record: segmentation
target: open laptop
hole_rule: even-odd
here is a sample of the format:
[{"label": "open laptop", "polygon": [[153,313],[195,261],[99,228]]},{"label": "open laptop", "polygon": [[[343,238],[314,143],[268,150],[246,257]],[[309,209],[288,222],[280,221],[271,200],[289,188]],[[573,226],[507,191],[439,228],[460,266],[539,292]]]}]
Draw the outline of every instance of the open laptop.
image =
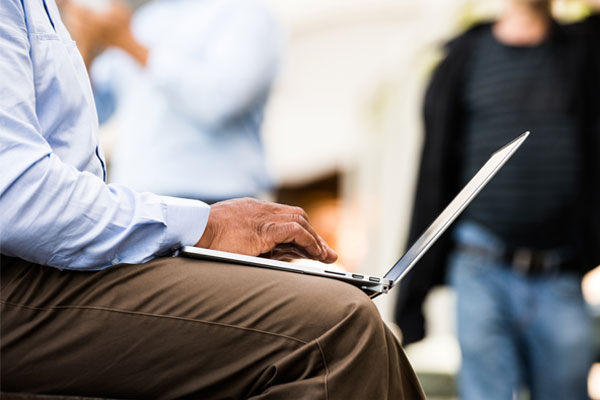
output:
[{"label": "open laptop", "polygon": [[337,279],[357,286],[372,298],[387,292],[396,285],[409,272],[425,253],[456,219],[465,208],[509,159],[529,136],[529,131],[521,135],[494,153],[489,159],[420,237],[383,277],[371,276],[360,273],[337,271],[331,268],[305,265],[269,259],[187,246],[183,247],[175,254],[188,257],[267,268]]}]

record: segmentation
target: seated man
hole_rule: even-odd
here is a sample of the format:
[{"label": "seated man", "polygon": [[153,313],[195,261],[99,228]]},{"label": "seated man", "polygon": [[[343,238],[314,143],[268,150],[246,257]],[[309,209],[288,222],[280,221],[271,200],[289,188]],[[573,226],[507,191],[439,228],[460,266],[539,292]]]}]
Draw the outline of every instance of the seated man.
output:
[{"label": "seated man", "polygon": [[54,0],[3,0],[0,4],[0,235],[1,391],[127,398],[242,398],[415,399],[424,397],[416,378],[398,342],[383,323],[374,305],[361,291],[342,282],[270,270],[166,257],[180,245],[192,245],[253,255],[268,254],[275,257],[301,256],[332,263],[337,256],[314,231],[301,209],[242,198],[210,206],[200,202],[137,192],[123,185],[106,185],[104,160],[97,142],[97,119],[84,63],[63,25]]}]

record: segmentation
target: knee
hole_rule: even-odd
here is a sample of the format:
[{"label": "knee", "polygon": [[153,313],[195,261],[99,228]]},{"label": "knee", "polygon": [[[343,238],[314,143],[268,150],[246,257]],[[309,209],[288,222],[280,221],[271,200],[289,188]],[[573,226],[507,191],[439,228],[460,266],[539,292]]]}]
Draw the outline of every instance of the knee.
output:
[{"label": "knee", "polygon": [[371,299],[365,294],[362,291],[356,290],[350,301],[350,309],[349,318],[353,320],[356,323],[357,327],[368,328],[382,328],[384,324],[378,309]]},{"label": "knee", "polygon": [[327,305],[327,310],[323,315],[325,322],[329,329],[336,328],[343,331],[347,334],[371,334],[375,332],[380,331],[384,328],[384,324],[377,308],[370,298],[366,294],[356,287],[340,282],[337,282],[329,289],[325,299],[320,300]]}]

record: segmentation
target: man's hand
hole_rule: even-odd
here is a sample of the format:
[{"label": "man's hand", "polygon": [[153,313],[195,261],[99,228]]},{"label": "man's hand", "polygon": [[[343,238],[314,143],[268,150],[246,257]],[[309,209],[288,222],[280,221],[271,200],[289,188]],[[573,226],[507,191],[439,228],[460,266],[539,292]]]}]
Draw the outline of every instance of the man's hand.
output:
[{"label": "man's hand", "polygon": [[337,255],[314,230],[305,212],[301,208],[260,201],[248,198],[225,201],[213,204],[205,232],[196,247],[225,251],[254,256],[264,256],[277,259],[292,258],[309,258],[328,263],[332,263],[337,259]]}]

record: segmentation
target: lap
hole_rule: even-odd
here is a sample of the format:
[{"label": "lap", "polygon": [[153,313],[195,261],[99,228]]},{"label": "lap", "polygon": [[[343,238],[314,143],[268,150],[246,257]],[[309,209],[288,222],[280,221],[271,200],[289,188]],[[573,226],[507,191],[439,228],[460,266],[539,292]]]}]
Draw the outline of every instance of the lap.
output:
[{"label": "lap", "polygon": [[[96,272],[62,271],[21,261],[2,267],[2,381],[4,390],[20,390],[34,388],[39,392],[49,393],[64,392],[65,379],[77,395],[96,395],[119,397],[162,394],[167,397],[176,397],[195,392],[201,386],[205,397],[214,392],[234,397],[257,390],[256,383],[268,379],[262,366],[295,351],[314,351],[315,368],[325,368],[318,345],[310,343],[347,316],[350,308],[375,308],[367,296],[352,286],[333,280],[271,270],[180,258],[162,258],[140,265],[122,265]],[[197,371],[191,378],[190,369]]]}]

